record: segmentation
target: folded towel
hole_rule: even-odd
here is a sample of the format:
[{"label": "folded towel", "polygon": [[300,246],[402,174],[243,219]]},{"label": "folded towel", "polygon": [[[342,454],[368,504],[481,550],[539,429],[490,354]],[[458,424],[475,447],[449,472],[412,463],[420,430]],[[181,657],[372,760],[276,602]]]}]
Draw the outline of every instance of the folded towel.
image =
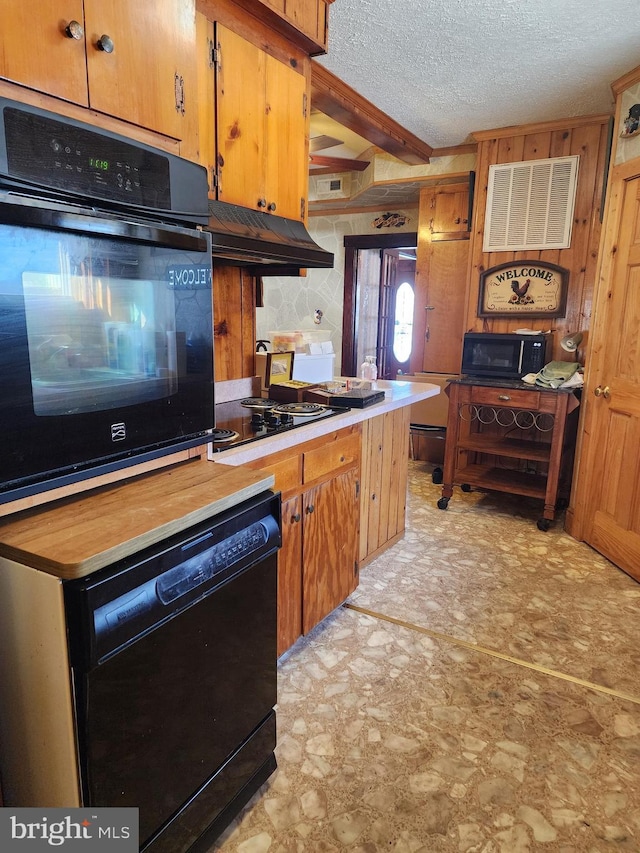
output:
[{"label": "folded towel", "polygon": [[537,375],[535,380],[535,384],[542,387],[557,389],[561,386],[575,374],[579,367],[579,363],[575,362],[553,361],[546,365]]}]

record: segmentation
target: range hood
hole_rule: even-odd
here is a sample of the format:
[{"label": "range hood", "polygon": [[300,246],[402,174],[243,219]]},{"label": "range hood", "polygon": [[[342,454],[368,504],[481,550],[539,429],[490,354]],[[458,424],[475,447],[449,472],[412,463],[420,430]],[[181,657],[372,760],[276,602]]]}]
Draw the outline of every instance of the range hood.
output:
[{"label": "range hood", "polygon": [[211,233],[213,260],[219,259],[232,264],[255,268],[258,275],[295,274],[300,268],[333,268],[334,256],[317,245],[308,233],[303,223],[224,202],[208,201],[209,219],[205,229]]}]

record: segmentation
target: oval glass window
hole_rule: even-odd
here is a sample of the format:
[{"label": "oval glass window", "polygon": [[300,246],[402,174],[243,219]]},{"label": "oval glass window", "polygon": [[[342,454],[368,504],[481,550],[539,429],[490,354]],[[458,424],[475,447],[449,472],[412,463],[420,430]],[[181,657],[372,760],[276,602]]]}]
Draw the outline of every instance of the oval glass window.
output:
[{"label": "oval glass window", "polygon": [[397,288],[396,296],[393,347],[393,354],[398,363],[403,363],[409,360],[412,348],[414,303],[414,290],[410,283],[405,281]]}]

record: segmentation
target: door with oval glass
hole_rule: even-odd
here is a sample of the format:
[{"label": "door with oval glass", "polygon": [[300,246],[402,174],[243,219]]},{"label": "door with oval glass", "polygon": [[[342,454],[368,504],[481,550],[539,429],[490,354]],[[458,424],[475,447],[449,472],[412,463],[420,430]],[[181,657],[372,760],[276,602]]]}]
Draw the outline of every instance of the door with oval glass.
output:
[{"label": "door with oval glass", "polygon": [[409,373],[412,353],[415,345],[414,327],[415,279],[415,251],[402,249],[383,250],[378,322],[378,361],[379,377],[386,379],[394,379],[399,374]]}]

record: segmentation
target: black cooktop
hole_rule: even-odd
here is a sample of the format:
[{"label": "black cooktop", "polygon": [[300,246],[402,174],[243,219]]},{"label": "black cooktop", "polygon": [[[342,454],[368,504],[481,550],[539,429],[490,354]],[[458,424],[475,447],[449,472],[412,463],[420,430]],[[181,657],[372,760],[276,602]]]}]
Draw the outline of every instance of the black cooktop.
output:
[{"label": "black cooktop", "polygon": [[258,440],[265,437],[282,433],[348,411],[344,408],[336,409],[314,403],[289,403],[259,398],[246,398],[215,405],[215,425],[212,446],[215,453],[226,449]]}]

